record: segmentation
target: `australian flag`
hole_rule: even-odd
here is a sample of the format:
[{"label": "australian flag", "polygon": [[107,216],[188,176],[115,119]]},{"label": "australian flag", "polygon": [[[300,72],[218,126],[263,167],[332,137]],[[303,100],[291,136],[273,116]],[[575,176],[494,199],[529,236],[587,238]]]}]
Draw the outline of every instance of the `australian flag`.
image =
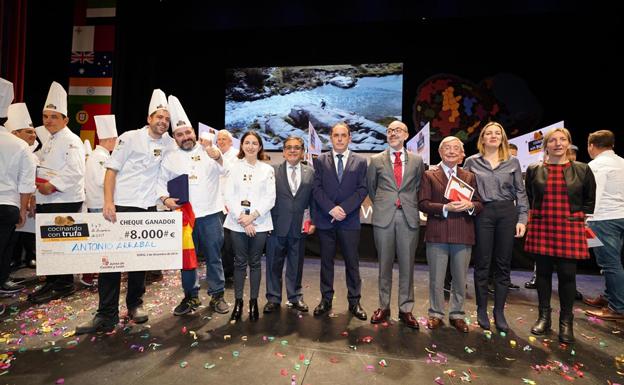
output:
[{"label": "australian flag", "polygon": [[113,56],[112,52],[97,52],[72,52],[70,64],[70,77],[112,77],[113,61]]}]

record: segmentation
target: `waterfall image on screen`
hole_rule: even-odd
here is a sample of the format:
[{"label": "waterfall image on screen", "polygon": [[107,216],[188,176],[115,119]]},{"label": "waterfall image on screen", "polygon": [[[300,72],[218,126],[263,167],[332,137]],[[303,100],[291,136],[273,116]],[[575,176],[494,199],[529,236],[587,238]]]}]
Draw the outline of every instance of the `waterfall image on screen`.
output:
[{"label": "waterfall image on screen", "polygon": [[226,77],[225,128],[239,139],[246,130],[254,129],[262,136],[265,150],[281,150],[283,140],[292,135],[300,136],[307,142],[308,124],[312,125],[319,135],[324,151],[330,148],[329,131],[335,123],[344,122],[351,128],[352,138],[350,149],[357,151],[380,151],[386,148],[386,127],[391,121],[402,118],[403,63],[379,63],[375,64],[281,67],[243,68],[227,69]]}]

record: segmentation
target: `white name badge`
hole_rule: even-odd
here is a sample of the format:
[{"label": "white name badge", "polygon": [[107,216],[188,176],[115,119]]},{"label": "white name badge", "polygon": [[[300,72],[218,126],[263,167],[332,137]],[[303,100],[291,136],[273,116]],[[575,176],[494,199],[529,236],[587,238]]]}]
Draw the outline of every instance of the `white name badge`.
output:
[{"label": "white name badge", "polygon": [[140,212],[138,213],[117,213],[117,222],[113,224],[105,219],[101,213],[36,214],[37,275],[44,275],[158,270],[182,269],[182,212]]}]

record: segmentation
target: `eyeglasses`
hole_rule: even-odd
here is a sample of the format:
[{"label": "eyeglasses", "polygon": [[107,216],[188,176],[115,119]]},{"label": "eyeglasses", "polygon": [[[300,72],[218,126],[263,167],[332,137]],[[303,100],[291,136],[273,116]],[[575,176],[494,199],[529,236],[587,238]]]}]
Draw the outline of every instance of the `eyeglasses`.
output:
[{"label": "eyeglasses", "polygon": [[402,132],[405,132],[405,130],[401,128],[391,128],[387,129],[387,134],[394,134]]},{"label": "eyeglasses", "polygon": [[290,146],[286,146],[283,148],[287,151],[291,151],[293,150],[298,151],[302,150],[303,147],[301,146],[296,146],[288,145]]}]

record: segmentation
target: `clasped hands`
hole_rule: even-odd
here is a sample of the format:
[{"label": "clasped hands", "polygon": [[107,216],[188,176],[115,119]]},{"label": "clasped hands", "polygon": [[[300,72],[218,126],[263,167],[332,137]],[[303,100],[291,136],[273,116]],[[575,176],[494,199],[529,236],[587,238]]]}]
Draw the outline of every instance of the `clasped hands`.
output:
[{"label": "clasped hands", "polygon": [[341,221],[345,219],[347,214],[345,212],[341,206],[336,206],[328,212],[333,217],[332,222],[335,221]]},{"label": "clasped hands", "polygon": [[468,211],[474,209],[474,205],[471,201],[467,200],[461,200],[459,201],[453,201],[445,204],[446,210],[449,212],[457,212]]}]

